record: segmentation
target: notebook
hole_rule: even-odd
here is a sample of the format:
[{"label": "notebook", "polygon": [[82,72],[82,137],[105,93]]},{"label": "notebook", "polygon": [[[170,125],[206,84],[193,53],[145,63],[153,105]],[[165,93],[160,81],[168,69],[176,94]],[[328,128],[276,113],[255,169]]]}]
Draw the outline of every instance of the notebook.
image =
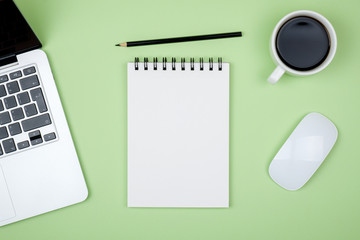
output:
[{"label": "notebook", "polygon": [[188,63],[183,58],[178,63],[174,57],[170,63],[165,60],[157,62],[156,58],[150,63],[146,57],[142,63],[137,57],[134,62],[128,63],[128,77],[127,81],[128,93],[128,207],[197,207],[205,208],[229,206],[229,63],[215,62],[211,59],[206,63],[201,57],[200,62],[195,63],[192,57]]}]

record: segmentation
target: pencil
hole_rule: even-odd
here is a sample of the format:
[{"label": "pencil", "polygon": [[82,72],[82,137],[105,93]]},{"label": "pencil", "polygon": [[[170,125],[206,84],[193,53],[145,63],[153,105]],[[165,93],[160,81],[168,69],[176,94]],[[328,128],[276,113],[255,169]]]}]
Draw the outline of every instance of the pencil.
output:
[{"label": "pencil", "polygon": [[240,37],[242,36],[242,32],[232,32],[230,33],[224,33],[216,34],[202,35],[194,36],[180,37],[170,38],[158,39],[148,40],[134,41],[121,43],[114,45],[116,46],[125,47],[142,46],[146,45],[165,44],[172,43],[185,42],[192,41],[207,40],[225,38]]}]

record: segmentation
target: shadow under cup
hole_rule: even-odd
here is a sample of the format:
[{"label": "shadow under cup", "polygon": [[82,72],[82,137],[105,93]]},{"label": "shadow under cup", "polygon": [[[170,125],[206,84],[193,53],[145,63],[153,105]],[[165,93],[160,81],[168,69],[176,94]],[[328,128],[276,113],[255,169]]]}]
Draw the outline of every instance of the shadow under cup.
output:
[{"label": "shadow under cup", "polygon": [[277,53],[282,62],[290,68],[300,71],[309,71],[321,65],[327,59],[331,45],[330,37],[328,32],[324,25],[315,19],[307,16],[299,16],[291,19],[284,23],[279,30],[277,35],[275,44]]}]

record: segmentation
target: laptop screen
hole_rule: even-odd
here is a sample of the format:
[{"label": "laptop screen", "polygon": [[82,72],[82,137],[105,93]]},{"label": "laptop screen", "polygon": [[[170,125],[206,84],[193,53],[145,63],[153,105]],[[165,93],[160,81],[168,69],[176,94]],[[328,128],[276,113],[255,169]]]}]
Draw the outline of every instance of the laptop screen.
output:
[{"label": "laptop screen", "polygon": [[42,47],[40,42],[12,0],[0,0],[0,60],[10,55],[19,54],[31,50],[36,49]]}]

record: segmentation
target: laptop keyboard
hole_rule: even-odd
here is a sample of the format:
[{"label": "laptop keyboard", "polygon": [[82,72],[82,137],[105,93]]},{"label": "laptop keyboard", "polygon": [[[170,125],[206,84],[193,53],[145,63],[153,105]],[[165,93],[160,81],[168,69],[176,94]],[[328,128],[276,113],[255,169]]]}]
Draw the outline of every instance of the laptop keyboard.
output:
[{"label": "laptop keyboard", "polygon": [[14,70],[6,74],[0,74],[0,156],[4,156],[31,148],[38,145],[53,141],[57,138],[56,130],[51,117],[36,66],[26,66],[20,69]]}]

